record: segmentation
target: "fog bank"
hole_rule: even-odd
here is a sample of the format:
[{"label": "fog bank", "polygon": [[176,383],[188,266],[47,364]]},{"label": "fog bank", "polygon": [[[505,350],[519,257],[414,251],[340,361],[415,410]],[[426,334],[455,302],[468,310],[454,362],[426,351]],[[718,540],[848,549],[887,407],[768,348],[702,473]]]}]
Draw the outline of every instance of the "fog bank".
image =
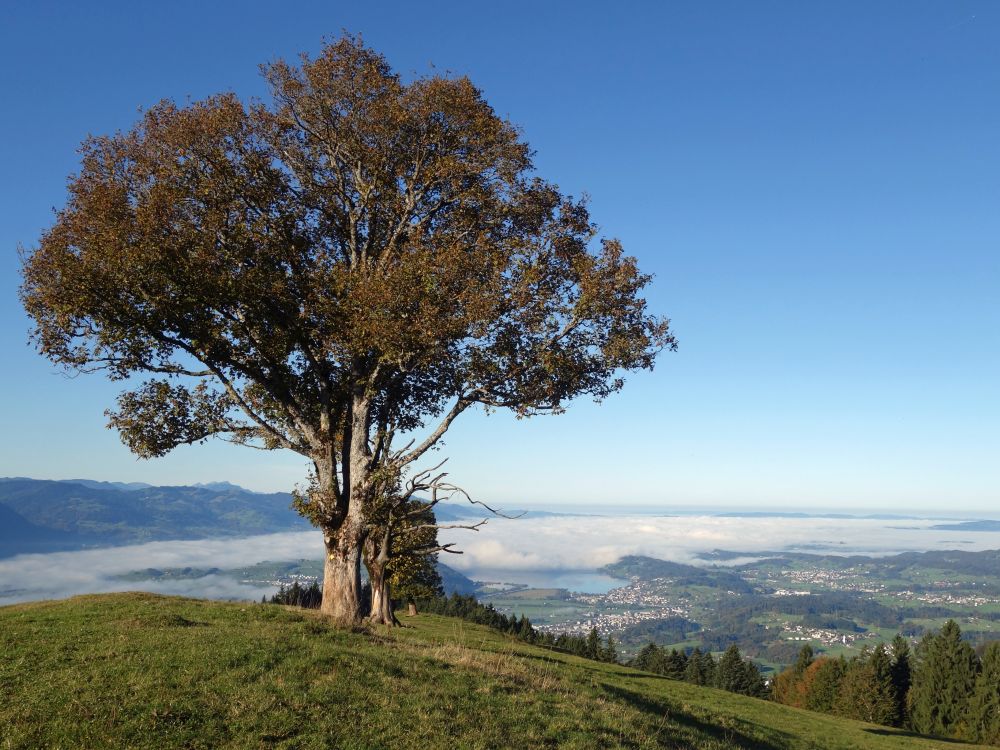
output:
[{"label": "fog bank", "polygon": [[[820,553],[885,555],[906,551],[957,549],[969,551],[1000,548],[1000,532],[943,531],[929,529],[940,520],[904,520],[689,516],[564,516],[514,519],[493,519],[479,531],[442,530],[441,541],[455,541],[465,554],[443,556],[443,562],[475,579],[484,574],[494,581],[501,572],[506,580],[518,582],[518,572],[592,571],[625,555],[645,555],[683,563],[706,564],[699,556],[717,549],[747,553],[743,561],[765,552],[796,551]],[[132,582],[115,579],[121,574],[148,568],[238,568],[266,560],[277,562],[321,558],[323,544],[318,531],[273,534],[234,539],[152,542],[147,544],[69,552],[24,555],[0,560],[0,605],[28,600],[61,598],[77,594],[135,590],[208,598],[257,599],[274,588],[245,584],[229,576],[211,575],[195,579]]]}]

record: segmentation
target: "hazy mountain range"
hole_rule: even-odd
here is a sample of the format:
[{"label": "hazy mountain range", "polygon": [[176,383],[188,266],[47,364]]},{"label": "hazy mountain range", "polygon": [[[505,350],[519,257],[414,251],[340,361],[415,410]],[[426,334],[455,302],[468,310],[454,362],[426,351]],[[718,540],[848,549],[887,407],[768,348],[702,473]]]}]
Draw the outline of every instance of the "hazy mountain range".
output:
[{"label": "hazy mountain range", "polygon": [[[243,536],[288,531],[304,531],[313,527],[290,507],[292,497],[286,493],[256,493],[226,482],[189,486],[153,486],[141,483],[102,482],[90,480],[38,480],[26,478],[0,478],[0,558],[30,552],[47,552],[155,541]],[[438,504],[437,517],[443,521],[482,517],[482,513],[472,506]]]}]

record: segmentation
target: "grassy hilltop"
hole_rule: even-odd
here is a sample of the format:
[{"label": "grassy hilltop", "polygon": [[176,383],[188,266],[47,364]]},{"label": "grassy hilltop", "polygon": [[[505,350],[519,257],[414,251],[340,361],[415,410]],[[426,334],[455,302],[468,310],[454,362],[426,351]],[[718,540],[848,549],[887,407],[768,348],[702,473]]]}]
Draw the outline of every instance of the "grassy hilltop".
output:
[{"label": "grassy hilltop", "polygon": [[0,749],[52,747],[245,748],[446,748],[623,747],[872,750],[973,747],[959,743],[918,738],[897,730],[829,717],[666,679],[612,664],[602,664],[529,646],[482,627],[449,618],[423,615],[392,631],[347,632],[329,627],[316,613],[273,606],[223,603],[139,594],[118,594],[0,607]]}]

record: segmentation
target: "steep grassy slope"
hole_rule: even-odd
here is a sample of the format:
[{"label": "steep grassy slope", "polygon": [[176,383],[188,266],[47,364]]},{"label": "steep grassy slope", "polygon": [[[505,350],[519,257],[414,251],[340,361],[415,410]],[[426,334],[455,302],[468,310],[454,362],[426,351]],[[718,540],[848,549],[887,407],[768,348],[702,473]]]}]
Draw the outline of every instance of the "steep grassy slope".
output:
[{"label": "steep grassy slope", "polygon": [[407,620],[407,629],[350,633],[328,627],[315,613],[262,605],[223,603],[135,594],[93,596],[0,608],[0,748],[77,747],[226,748],[467,748],[601,747],[736,748],[918,749],[971,747],[909,736],[892,730],[823,716],[672,681],[618,666],[594,663],[517,643],[489,630],[455,620],[425,615]]}]

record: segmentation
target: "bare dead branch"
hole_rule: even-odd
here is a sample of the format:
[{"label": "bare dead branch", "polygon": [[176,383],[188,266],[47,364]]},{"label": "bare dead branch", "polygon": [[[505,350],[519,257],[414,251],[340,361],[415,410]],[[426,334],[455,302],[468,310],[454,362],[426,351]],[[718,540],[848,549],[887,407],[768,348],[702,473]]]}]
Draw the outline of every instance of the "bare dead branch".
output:
[{"label": "bare dead branch", "polygon": [[431,434],[421,443],[406,455],[400,455],[396,460],[396,465],[401,468],[420,458],[424,453],[435,445],[445,433],[455,419],[467,408],[475,402],[468,400],[463,394],[456,402]]}]

